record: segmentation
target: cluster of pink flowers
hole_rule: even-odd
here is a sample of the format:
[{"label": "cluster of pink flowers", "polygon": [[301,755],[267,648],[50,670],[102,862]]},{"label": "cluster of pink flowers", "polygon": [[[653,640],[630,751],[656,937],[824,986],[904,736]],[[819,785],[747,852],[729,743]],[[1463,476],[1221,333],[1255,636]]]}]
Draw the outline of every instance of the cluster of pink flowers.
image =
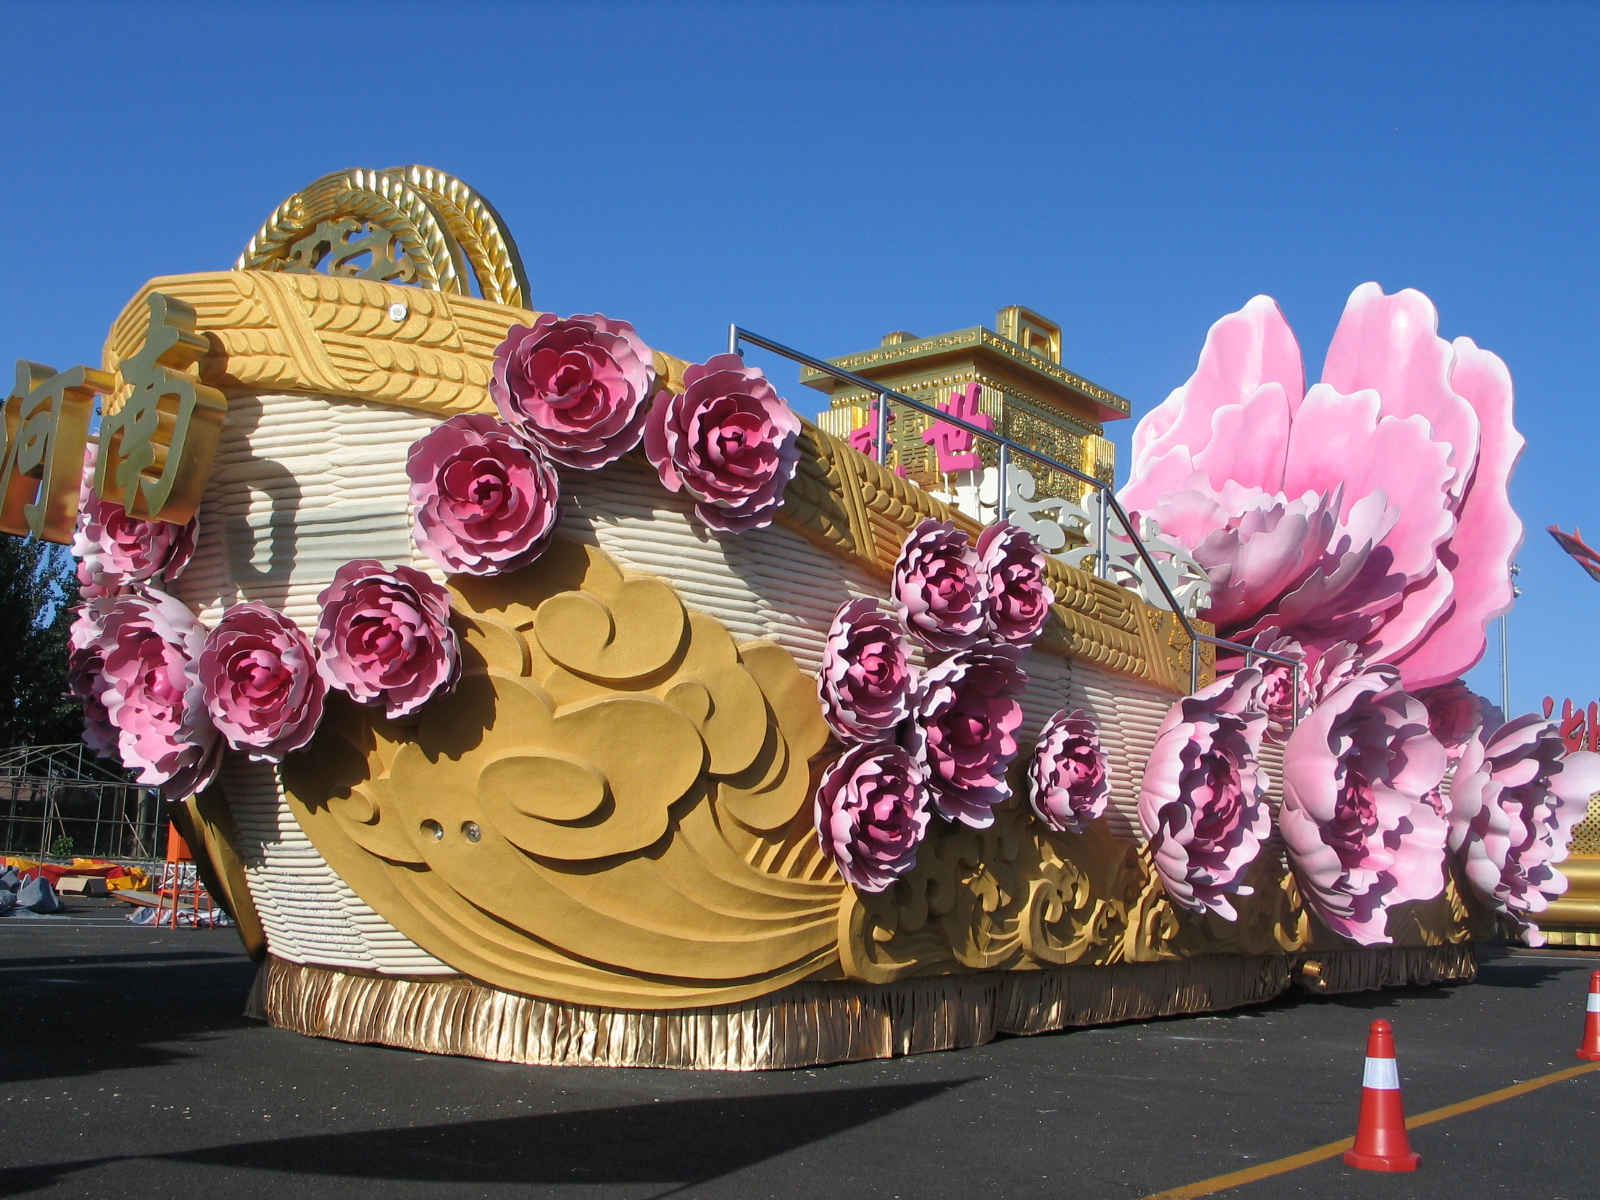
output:
[{"label": "cluster of pink flowers", "polygon": [[691,497],[700,521],[719,532],[737,533],[771,524],[798,462],[800,422],[759,371],[726,354],[687,368],[681,395],[658,385],[654,354],[629,323],[596,314],[561,318],[544,313],[531,326],[513,325],[496,351],[490,391],[500,418],[476,413],[445,422],[414,443],[408,460],[416,544],[447,572],[489,575],[515,570],[536,560],[550,542],[560,518],[558,465],[579,471],[608,467],[642,443],[665,488]]},{"label": "cluster of pink flowers", "polygon": [[[1163,880],[1176,903],[1219,910],[1220,875],[1204,867],[1182,829],[1234,832],[1221,876],[1242,877],[1263,823],[1248,799],[1254,720],[1284,746],[1284,800],[1278,824],[1303,893],[1319,920],[1341,935],[1367,945],[1388,940],[1388,911],[1397,904],[1439,896],[1445,884],[1446,836],[1476,894],[1538,937],[1528,917],[1566,887],[1556,868],[1596,778],[1594,765],[1566,752],[1544,722],[1532,716],[1507,723],[1459,679],[1484,653],[1486,625],[1512,602],[1509,565],[1523,532],[1506,492],[1523,440],[1512,423],[1512,382],[1503,362],[1468,339],[1441,340],[1433,305],[1414,290],[1388,296],[1371,283],[1352,294],[1327,356],[1322,382],[1306,389],[1298,344],[1274,301],[1261,296],[1212,327],[1194,376],[1139,424],[1124,505],[1153,519],[1208,570],[1213,590],[1206,616],[1229,639],[1302,660],[1301,670],[1237,654],[1219,660],[1224,679],[1169,714],[1145,774],[1139,814]],[[1195,708],[1203,696],[1228,702],[1216,730]],[[1226,751],[1216,732],[1239,721]],[[1457,764],[1446,802],[1444,776],[1453,759]],[[1186,768],[1211,757],[1210,775]]]},{"label": "cluster of pink flowers", "polygon": [[[847,751],[825,775],[816,810],[819,841],[847,880],[864,891],[880,890],[912,867],[929,812],[979,829],[993,824],[993,807],[1009,798],[1008,768],[1019,751],[1023,653],[1046,621],[1052,596],[1044,577],[1045,558],[1029,534],[1006,524],[986,528],[975,548],[965,532],[950,523],[925,520],[907,537],[896,565],[892,592],[898,616],[884,614],[875,601],[863,599],[841,605],[830,630],[817,685],[825,717]],[[871,807],[898,832],[892,838],[852,815]],[[911,638],[941,660],[919,673],[913,665]],[[847,835],[878,840],[853,847],[840,840]],[[869,806],[862,790],[870,782],[875,798]],[[915,772],[897,766],[908,752]]]}]

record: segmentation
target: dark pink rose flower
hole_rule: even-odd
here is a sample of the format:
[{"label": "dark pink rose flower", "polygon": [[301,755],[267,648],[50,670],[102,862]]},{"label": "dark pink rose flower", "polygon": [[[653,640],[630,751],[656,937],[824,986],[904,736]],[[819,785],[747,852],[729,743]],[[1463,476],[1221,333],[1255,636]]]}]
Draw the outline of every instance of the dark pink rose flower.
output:
[{"label": "dark pink rose flower", "polygon": [[102,647],[103,619],[110,602],[104,599],[91,599],[80,604],[69,632],[68,685],[74,696],[81,702],[84,714],[84,742],[97,755],[114,761],[118,756],[118,731],[110,721],[103,698],[109,683],[104,674],[104,656]]},{"label": "dark pink rose flower", "polygon": [[1095,724],[1083,710],[1058,711],[1044,726],[1029,765],[1030,805],[1046,826],[1058,832],[1080,833],[1105,811],[1110,793],[1110,771]]},{"label": "dark pink rose flower", "polygon": [[402,565],[387,567],[375,560],[361,558],[342,566],[318,599],[322,609],[314,640],[320,673],[328,685],[344,691],[360,703],[381,703],[391,719],[413,714],[434,694],[452,689],[460,673],[459,645],[450,623],[450,595],[420,570]]},{"label": "dark pink rose flower", "polygon": [[1159,729],[1144,772],[1137,811],[1158,874],[1170,898],[1177,906],[1196,912],[1213,911],[1228,920],[1238,919],[1231,897],[1253,894],[1241,881],[1271,831],[1271,814],[1264,801],[1267,780],[1257,757],[1268,717],[1251,706],[1262,677],[1257,669],[1244,668],[1175,703]]},{"label": "dark pink rose flower", "polygon": [[839,737],[847,741],[872,742],[892,739],[894,728],[909,717],[914,670],[909,661],[909,651],[900,622],[879,610],[875,600],[860,599],[843,604],[835,615],[826,644],[818,683],[824,718]]},{"label": "dark pink rose flower", "polygon": [[169,582],[180,574],[193,556],[198,532],[197,518],[181,525],[129,516],[121,505],[104,502],[93,489],[96,447],[91,445],[86,453],[85,470],[79,494],[79,513],[71,550],[78,561],[76,569],[81,595],[86,599],[110,597],[158,577]]},{"label": "dark pink rose flower", "polygon": [[891,743],[852,746],[825,770],[818,785],[815,801],[815,820],[820,846],[850,884],[865,892],[881,892],[915,865],[917,851],[929,821],[924,770],[906,750]]},{"label": "dark pink rose flower", "polygon": [[1430,729],[1452,760],[1460,757],[1468,744],[1485,724],[1487,701],[1470,690],[1463,680],[1458,679],[1414,694],[1427,708]]},{"label": "dark pink rose flower", "polygon": [[515,570],[536,560],[550,542],[560,518],[558,473],[536,444],[519,437],[507,426],[486,413],[452,417],[412,444],[407,463],[414,517],[414,536],[418,546],[446,572],[488,575]]},{"label": "dark pink rose flower", "polygon": [[145,594],[126,594],[111,601],[105,611],[98,642],[104,684],[99,696],[109,723],[117,729],[120,760],[144,784],[160,785],[166,798],[177,801],[204,789],[215,775],[223,745],[208,716],[197,664],[207,632],[186,606],[173,597],[149,588]]},{"label": "dark pink rose flower", "polygon": [[924,673],[916,704],[916,721],[905,727],[903,738],[914,757],[926,765],[934,810],[944,818],[984,829],[993,823],[993,807],[1010,797],[1007,769],[1019,750],[1016,734],[1024,717],[1018,700],[1027,680],[1020,666],[1021,651],[1005,644],[962,651]]},{"label": "dark pink rose flower", "polygon": [[316,667],[315,653],[308,639],[286,616],[262,602],[232,605],[208,635],[198,666],[211,719],[233,749],[245,751],[255,761],[276,762],[309,743],[322,716],[325,684]]},{"label": "dark pink rose flower", "polygon": [[1451,786],[1448,844],[1459,859],[1471,887],[1482,901],[1517,925],[1529,945],[1544,945],[1546,938],[1530,918],[1567,891],[1568,881],[1556,865],[1567,859],[1573,827],[1586,816],[1589,797],[1600,789],[1600,754],[1586,751],[1569,752],[1555,724],[1535,714],[1523,715],[1492,730],[1480,729],[1468,738]]},{"label": "dark pink rose flower", "polygon": [[980,534],[976,548],[981,570],[986,579],[988,598],[988,630],[999,640],[1025,647],[1031,645],[1048,617],[1055,595],[1045,579],[1045,556],[1032,535],[1018,527],[1004,521],[987,526]]},{"label": "dark pink rose flower", "polygon": [[934,651],[951,651],[974,645],[983,635],[988,615],[988,577],[966,533],[951,523],[927,518],[914,529],[904,542],[893,571],[892,593],[900,615],[911,635]]},{"label": "dark pink rose flower", "polygon": [[695,499],[698,518],[710,529],[738,533],[772,524],[799,459],[797,440],[802,424],[758,368],[747,368],[738,355],[725,354],[686,368],[684,393],[661,392],[652,406],[643,438],[647,455],[669,492],[685,492]]},{"label": "dark pink rose flower", "polygon": [[1310,907],[1333,932],[1364,945],[1387,943],[1387,910],[1396,904],[1435,897],[1443,890],[1446,826],[1437,792],[1448,763],[1444,749],[1430,731],[1426,707],[1402,690],[1397,669],[1374,663],[1325,694],[1288,740],[1284,752],[1284,799],[1278,822],[1291,863]]},{"label": "dark pink rose flower", "polygon": [[602,315],[575,315],[566,319],[542,313],[531,328],[514,324],[496,351],[490,393],[503,419],[539,445],[552,460],[576,469],[593,470],[611,464],[639,444],[655,379],[652,353],[628,322],[608,319]]}]

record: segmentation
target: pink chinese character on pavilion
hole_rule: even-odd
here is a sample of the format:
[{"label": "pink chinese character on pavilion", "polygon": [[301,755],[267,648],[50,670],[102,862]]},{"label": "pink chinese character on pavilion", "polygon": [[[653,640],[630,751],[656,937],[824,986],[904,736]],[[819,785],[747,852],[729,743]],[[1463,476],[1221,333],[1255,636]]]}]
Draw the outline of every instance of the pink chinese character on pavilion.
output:
[{"label": "pink chinese character on pavilion", "polygon": [[[947,474],[980,468],[980,457],[972,450],[973,433],[941,420],[936,420],[921,436],[924,443],[935,447],[940,472]],[[976,381],[953,393],[947,405],[940,405],[941,410],[956,418],[992,432],[994,426],[993,419],[980,411],[981,386]]]}]

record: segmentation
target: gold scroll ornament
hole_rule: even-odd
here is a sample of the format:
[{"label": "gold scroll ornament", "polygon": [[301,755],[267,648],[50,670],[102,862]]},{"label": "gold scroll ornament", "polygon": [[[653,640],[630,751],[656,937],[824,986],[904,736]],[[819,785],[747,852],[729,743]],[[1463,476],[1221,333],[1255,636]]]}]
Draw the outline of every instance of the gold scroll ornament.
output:
[{"label": "gold scroll ornament", "polygon": [[280,773],[292,810],[320,853],[366,902],[422,948],[467,975],[509,990],[577,1003],[627,1008],[674,1008],[734,1001],[763,994],[831,965],[842,882],[816,846],[810,809],[811,761],[828,738],[813,684],[781,647],[760,641],[737,644],[715,618],[686,611],[670,584],[626,575],[600,550],[559,541],[531,567],[498,578],[451,580],[466,670],[454,694],[431,701],[416,720],[395,723],[335,695],[311,747],[285,761]]},{"label": "gold scroll ornament", "polygon": [[111,392],[115,379],[106,372],[81,366],[62,373],[40,364],[18,360],[15,386],[5,402],[3,428],[4,449],[0,459],[0,531],[69,545],[75,529],[86,450],[96,396]]}]

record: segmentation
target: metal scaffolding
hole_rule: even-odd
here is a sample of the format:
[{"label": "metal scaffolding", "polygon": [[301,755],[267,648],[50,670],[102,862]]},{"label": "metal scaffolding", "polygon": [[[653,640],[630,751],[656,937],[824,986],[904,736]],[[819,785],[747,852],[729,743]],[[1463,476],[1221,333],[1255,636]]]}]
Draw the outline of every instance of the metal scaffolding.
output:
[{"label": "metal scaffolding", "polygon": [[132,783],[127,777],[100,766],[81,743],[0,748],[0,853],[38,858],[80,856],[153,862],[164,858],[166,826],[158,789]]}]

